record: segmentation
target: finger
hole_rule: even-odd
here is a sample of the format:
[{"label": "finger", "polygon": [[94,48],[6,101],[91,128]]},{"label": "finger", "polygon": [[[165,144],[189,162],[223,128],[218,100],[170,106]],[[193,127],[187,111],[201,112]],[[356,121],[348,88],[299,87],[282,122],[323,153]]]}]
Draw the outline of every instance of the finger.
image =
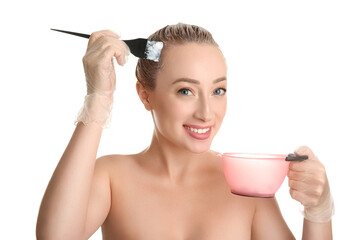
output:
[{"label": "finger", "polygon": [[292,180],[300,181],[304,181],[306,177],[306,176],[303,172],[299,172],[295,171],[289,169],[288,173],[287,174],[288,178]]},{"label": "finger", "polygon": [[307,196],[303,193],[297,190],[290,188],[289,191],[292,198],[298,201],[303,205],[306,203]]},{"label": "finger", "polygon": [[293,162],[289,163],[289,170],[295,171],[298,172],[305,172],[315,174],[319,174],[325,172],[325,166],[317,159],[313,159],[315,160],[307,160],[299,162]]},{"label": "finger", "polygon": [[298,201],[305,207],[311,207],[316,206],[319,204],[320,198],[319,194],[310,193],[302,191],[297,190],[292,188],[291,187],[289,191],[292,198]]},{"label": "finger", "polygon": [[127,56],[125,56],[124,52],[120,50],[121,53],[115,52],[115,57],[117,61],[118,64],[122,66],[127,62]]},{"label": "finger", "polygon": [[119,35],[113,31],[111,30],[100,30],[102,31],[97,31],[92,33],[90,36],[88,44],[88,46],[90,45],[98,39],[102,37],[107,36],[112,37],[117,39],[120,38],[120,35]]},{"label": "finger", "polygon": [[125,55],[121,53],[124,52],[126,48],[125,46],[126,44],[122,41],[118,39],[116,39],[112,37],[107,36],[103,36],[96,39],[91,48],[86,51],[89,53],[90,55],[90,53],[101,56],[106,50],[112,49],[113,51],[111,56],[120,57],[120,55]]},{"label": "finger", "polygon": [[308,160],[317,159],[317,158],[313,152],[308,146],[304,145],[297,147],[294,151],[294,152],[296,156],[301,156],[306,155],[308,156]]},{"label": "finger", "polygon": [[124,55],[126,56],[130,55],[130,49],[127,44],[124,41],[117,39],[114,42],[114,44],[120,48],[124,51]]},{"label": "finger", "polygon": [[118,31],[113,30],[109,30],[110,32],[114,34],[114,38],[119,39],[120,39],[121,35]]},{"label": "finger", "polygon": [[122,43],[120,47],[118,46],[117,45],[115,53],[114,55],[119,65],[123,66],[127,61],[128,59],[128,55],[129,55],[127,51],[128,51],[125,43]]},{"label": "finger", "polygon": [[293,189],[299,191],[304,192],[304,190],[308,189],[308,184],[302,181],[298,181],[290,179],[288,181],[288,186]]},{"label": "finger", "polygon": [[302,172],[306,171],[309,167],[309,163],[305,161],[297,162],[290,162],[289,165],[289,169],[293,171]]},{"label": "finger", "polygon": [[321,173],[305,172],[298,172],[289,170],[287,175],[289,180],[300,181],[308,185],[308,186],[312,186],[312,188],[316,188],[316,186],[323,186],[327,184],[328,182],[326,175],[326,174]]}]

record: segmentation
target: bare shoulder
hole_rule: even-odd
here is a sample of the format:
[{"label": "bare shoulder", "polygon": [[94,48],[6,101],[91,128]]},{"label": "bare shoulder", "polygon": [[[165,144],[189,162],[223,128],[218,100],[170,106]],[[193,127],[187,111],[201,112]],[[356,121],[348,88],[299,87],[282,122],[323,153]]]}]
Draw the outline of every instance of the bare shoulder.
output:
[{"label": "bare shoulder", "polygon": [[[218,155],[222,153],[219,152],[214,150],[209,150],[208,153],[210,154],[211,158],[215,160],[217,163],[221,164],[222,167],[222,158]],[[223,171],[222,168],[221,166],[221,171]]]},{"label": "bare shoulder", "polygon": [[209,152],[215,156],[218,156],[216,155],[220,153],[220,152],[213,150],[209,150]]},{"label": "bare shoulder", "polygon": [[138,154],[120,155],[122,154],[112,154],[110,155],[105,155],[98,158],[97,157],[96,166],[106,171],[107,171],[110,176],[111,177],[118,176],[122,176],[129,175],[134,169],[135,171],[136,162],[138,158]]},{"label": "bare shoulder", "polygon": [[104,167],[111,169],[115,167],[120,167],[125,165],[134,163],[134,162],[137,158],[137,154],[124,155],[118,154],[112,154],[110,155],[104,155],[100,157],[97,158],[97,164],[98,164]]},{"label": "bare shoulder", "polygon": [[126,161],[127,160],[133,158],[133,155],[126,155],[116,154],[113,154],[109,155],[104,155],[100,157],[97,158],[97,161],[101,161],[104,164],[114,164]]}]

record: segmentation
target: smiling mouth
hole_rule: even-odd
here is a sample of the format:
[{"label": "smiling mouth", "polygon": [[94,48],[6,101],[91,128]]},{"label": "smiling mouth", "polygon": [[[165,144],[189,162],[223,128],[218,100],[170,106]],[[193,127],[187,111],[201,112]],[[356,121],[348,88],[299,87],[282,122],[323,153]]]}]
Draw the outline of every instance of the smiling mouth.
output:
[{"label": "smiling mouth", "polygon": [[196,133],[201,134],[207,133],[210,129],[211,127],[202,128],[198,128],[192,127],[185,125],[183,125],[185,128],[191,131]]},{"label": "smiling mouth", "polygon": [[211,126],[204,128],[195,128],[190,126],[195,126],[193,125],[187,126],[189,125],[183,125],[183,126],[185,130],[191,137],[196,139],[199,140],[205,140],[209,138],[211,134],[212,130],[212,128]]}]

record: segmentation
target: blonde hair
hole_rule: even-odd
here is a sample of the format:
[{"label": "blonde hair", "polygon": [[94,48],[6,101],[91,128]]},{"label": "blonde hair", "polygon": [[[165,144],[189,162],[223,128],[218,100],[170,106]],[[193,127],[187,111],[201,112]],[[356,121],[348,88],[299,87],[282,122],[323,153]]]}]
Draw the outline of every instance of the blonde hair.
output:
[{"label": "blonde hair", "polygon": [[148,37],[148,40],[157,41],[162,41],[164,44],[160,57],[159,62],[155,62],[151,60],[143,59],[139,59],[137,63],[135,74],[138,81],[142,84],[144,88],[151,91],[155,89],[156,85],[156,78],[157,74],[163,65],[163,59],[162,57],[168,48],[175,45],[179,45],[187,43],[202,43],[209,44],[214,46],[219,47],[213,38],[210,32],[203,28],[195,25],[186,24],[182,23],[179,23],[175,25],[168,25],[160,29]]}]

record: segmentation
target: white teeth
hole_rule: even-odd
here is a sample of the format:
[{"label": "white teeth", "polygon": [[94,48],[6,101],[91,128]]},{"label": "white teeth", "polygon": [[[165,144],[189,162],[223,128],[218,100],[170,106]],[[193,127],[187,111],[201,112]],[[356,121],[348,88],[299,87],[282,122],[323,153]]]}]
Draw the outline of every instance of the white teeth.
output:
[{"label": "white teeth", "polygon": [[192,128],[185,126],[186,128],[194,132],[201,134],[208,132],[210,128],[202,129],[200,129]]}]

